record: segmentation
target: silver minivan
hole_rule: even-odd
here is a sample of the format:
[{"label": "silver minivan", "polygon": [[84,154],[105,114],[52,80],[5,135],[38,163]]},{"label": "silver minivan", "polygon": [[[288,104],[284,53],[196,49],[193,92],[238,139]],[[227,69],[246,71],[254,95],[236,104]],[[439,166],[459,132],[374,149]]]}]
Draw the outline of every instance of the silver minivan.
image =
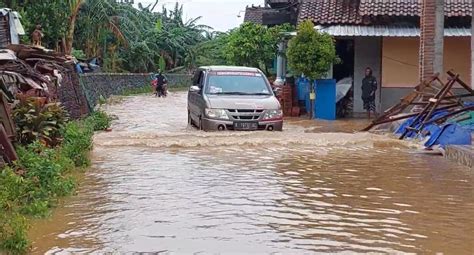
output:
[{"label": "silver minivan", "polygon": [[282,131],[283,123],[283,117],[280,104],[266,77],[263,72],[256,68],[225,66],[209,66],[207,67],[200,67],[196,72],[193,79],[193,83],[188,92],[188,124],[193,125],[202,130],[209,131],[239,130],[252,131],[257,130]]}]

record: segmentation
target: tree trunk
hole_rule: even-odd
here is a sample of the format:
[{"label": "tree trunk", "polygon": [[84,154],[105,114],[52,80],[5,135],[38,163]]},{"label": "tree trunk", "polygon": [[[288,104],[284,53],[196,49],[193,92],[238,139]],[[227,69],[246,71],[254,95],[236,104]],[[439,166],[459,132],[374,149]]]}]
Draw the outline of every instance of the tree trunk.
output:
[{"label": "tree trunk", "polygon": [[71,54],[72,52],[74,36],[75,26],[77,15],[72,15],[70,19],[69,26],[66,37],[66,54]]},{"label": "tree trunk", "polygon": [[69,20],[68,28],[66,36],[66,46],[65,53],[68,54],[72,54],[74,36],[76,20],[81,6],[83,2],[83,0],[69,0],[72,1],[71,6],[71,14]]}]

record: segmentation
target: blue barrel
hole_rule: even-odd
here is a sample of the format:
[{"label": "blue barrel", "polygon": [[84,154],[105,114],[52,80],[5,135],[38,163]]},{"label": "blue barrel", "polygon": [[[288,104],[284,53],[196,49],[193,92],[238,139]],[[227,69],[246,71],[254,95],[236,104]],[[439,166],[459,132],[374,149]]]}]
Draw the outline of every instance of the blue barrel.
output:
[{"label": "blue barrel", "polygon": [[316,81],[315,89],[316,97],[314,108],[314,117],[319,119],[332,120],[336,119],[336,79],[321,79]]}]

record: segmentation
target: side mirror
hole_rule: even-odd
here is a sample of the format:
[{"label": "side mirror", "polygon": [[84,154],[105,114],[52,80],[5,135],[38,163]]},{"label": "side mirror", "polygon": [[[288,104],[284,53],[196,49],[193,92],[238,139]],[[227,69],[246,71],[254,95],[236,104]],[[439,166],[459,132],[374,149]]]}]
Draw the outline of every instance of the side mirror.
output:
[{"label": "side mirror", "polygon": [[192,92],[196,93],[201,91],[200,87],[194,85],[192,86],[191,86],[189,91]]},{"label": "side mirror", "polygon": [[273,92],[276,97],[279,97],[281,93],[280,94],[281,90],[280,88],[275,88],[274,87]]}]

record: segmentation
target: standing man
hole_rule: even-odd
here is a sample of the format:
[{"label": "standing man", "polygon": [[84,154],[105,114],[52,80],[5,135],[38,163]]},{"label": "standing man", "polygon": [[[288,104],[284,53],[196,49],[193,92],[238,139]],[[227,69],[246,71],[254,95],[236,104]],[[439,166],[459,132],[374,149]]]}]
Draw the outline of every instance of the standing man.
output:
[{"label": "standing man", "polygon": [[160,96],[166,97],[166,89],[167,81],[161,70],[158,70],[158,74],[155,76],[156,82],[156,94],[154,94],[158,97],[162,97]]},{"label": "standing man", "polygon": [[378,86],[376,78],[373,75],[372,69],[369,67],[367,67],[365,73],[365,77],[362,81],[362,98],[364,105],[364,109],[367,111],[369,120],[370,118],[370,113],[373,112],[376,118],[377,114],[376,112],[375,97],[376,99],[375,93],[376,91]]}]

